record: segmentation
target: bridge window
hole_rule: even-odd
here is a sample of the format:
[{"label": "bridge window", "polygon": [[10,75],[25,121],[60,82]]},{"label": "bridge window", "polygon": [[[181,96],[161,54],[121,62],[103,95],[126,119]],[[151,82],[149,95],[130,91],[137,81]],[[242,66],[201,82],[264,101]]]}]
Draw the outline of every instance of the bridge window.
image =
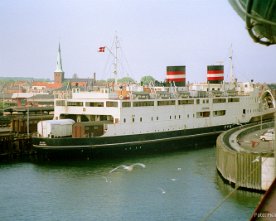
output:
[{"label": "bridge window", "polygon": [[131,107],[131,102],[122,102],[122,106],[123,108],[130,107]]},{"label": "bridge window", "polygon": [[139,107],[150,106],[154,106],[154,101],[136,101],[138,102],[133,102],[133,107]]},{"label": "bridge window", "polygon": [[178,104],[181,105],[194,104],[194,100],[192,99],[188,99],[190,100],[180,100],[179,99]]},{"label": "bridge window", "polygon": [[226,99],[224,98],[214,98],[213,101],[213,103],[226,103]]},{"label": "bridge window", "polygon": [[167,100],[165,101],[158,101],[158,106],[162,106],[171,105],[175,105],[175,100]]},{"label": "bridge window", "polygon": [[67,104],[67,106],[83,106],[83,102],[76,102],[68,101]]},{"label": "bridge window", "polygon": [[220,110],[216,111],[213,111],[213,116],[224,116],[226,114],[226,110]]},{"label": "bridge window", "polygon": [[86,102],[86,106],[89,107],[104,107],[104,102]]},{"label": "bridge window", "polygon": [[238,98],[228,98],[228,102],[239,102],[241,100]]},{"label": "bridge window", "polygon": [[118,107],[118,102],[108,101],[106,103],[106,107]]},{"label": "bridge window", "polygon": [[197,112],[196,114],[197,118],[201,118],[210,117],[210,112],[208,111],[204,111],[206,112]]}]

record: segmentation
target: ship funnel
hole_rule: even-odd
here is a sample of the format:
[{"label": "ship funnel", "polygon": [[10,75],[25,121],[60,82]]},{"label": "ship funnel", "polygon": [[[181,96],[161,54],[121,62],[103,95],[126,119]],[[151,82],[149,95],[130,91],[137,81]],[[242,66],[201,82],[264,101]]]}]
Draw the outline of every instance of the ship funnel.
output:
[{"label": "ship funnel", "polygon": [[167,66],[166,83],[174,82],[176,86],[185,86],[186,80],[186,67],[184,66]]},{"label": "ship funnel", "polygon": [[224,66],[222,65],[211,65],[207,66],[207,82],[210,83],[222,83],[224,80]]}]

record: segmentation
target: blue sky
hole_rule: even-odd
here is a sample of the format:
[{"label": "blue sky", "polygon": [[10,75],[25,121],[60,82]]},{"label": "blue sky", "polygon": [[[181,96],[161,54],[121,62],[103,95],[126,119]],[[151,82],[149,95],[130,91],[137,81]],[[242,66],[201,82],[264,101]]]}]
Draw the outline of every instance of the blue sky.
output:
[{"label": "blue sky", "polygon": [[276,83],[276,46],[267,47],[254,43],[247,33],[244,22],[231,7],[227,0],[83,0],[0,0],[0,76],[29,77],[40,77],[53,79],[59,41],[61,45],[63,67],[66,77],[71,78],[75,73],[80,77],[89,79],[95,71],[98,79],[104,79],[112,77],[112,59],[109,53],[98,53],[97,49],[101,46],[111,46],[116,32],[119,38],[122,51],[120,55],[119,77],[129,76],[139,81],[143,75],[151,75],[159,80],[165,80],[166,66],[177,65],[185,65],[187,82],[206,82],[206,66],[214,64],[225,64],[225,79],[229,80],[229,53],[231,43],[233,48],[233,61],[235,77],[242,81],[248,81],[252,79],[258,82]]}]

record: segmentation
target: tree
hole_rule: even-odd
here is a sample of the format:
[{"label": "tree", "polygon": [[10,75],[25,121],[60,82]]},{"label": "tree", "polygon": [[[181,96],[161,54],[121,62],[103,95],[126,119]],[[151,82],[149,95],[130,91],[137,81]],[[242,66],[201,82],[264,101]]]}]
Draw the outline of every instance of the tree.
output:
[{"label": "tree", "polygon": [[120,83],[134,83],[135,82],[134,79],[133,79],[130,77],[124,77],[120,79],[118,79],[119,84]]},{"label": "tree", "polygon": [[144,85],[148,85],[152,82],[153,84],[155,82],[155,78],[151,77],[153,76],[147,75],[149,76],[143,76],[140,81],[142,82],[140,83]]}]

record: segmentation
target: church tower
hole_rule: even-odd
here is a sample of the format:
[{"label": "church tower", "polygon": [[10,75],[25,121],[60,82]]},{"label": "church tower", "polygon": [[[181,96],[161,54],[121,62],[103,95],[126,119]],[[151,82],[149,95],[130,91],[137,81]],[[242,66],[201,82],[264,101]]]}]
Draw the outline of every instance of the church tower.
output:
[{"label": "church tower", "polygon": [[62,64],[61,53],[60,42],[59,45],[57,59],[56,69],[54,73],[54,82],[57,83],[61,83],[59,84],[63,83],[64,79],[64,73],[62,68]]}]

